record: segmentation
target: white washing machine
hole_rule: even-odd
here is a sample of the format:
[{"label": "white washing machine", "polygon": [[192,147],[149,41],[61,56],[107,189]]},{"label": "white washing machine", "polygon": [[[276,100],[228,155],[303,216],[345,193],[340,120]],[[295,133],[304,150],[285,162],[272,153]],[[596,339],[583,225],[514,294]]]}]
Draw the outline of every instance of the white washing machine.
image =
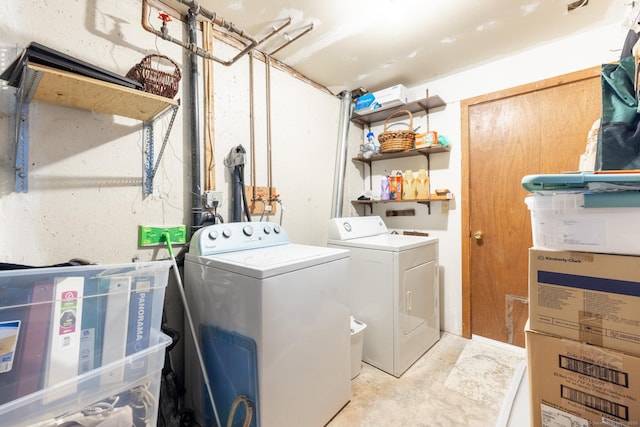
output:
[{"label": "white washing machine", "polygon": [[349,249],[351,253],[351,273],[350,306],[353,317],[367,324],[363,348],[363,361],[395,376],[399,377],[440,338],[439,290],[438,269],[438,238],[390,233],[381,218],[377,216],[330,219],[328,231],[328,247]]},{"label": "white washing machine", "polygon": [[[238,395],[247,396],[255,409],[251,426],[272,427],[303,426],[322,427],[349,401],[351,394],[350,357],[350,314],[348,306],[349,252],[343,249],[291,244],[285,230],[276,224],[264,222],[219,224],[205,227],[194,233],[185,261],[185,291],[221,422],[226,425],[229,409]],[[195,408],[197,417],[202,425],[216,425],[189,333],[185,345],[185,369],[187,393],[187,406]],[[242,416],[236,413],[235,420],[242,420]]]}]

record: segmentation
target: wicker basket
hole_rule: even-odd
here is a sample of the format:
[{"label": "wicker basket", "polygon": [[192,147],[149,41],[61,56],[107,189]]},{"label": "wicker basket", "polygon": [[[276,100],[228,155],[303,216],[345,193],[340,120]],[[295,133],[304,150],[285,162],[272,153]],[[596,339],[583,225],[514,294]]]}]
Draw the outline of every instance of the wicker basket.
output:
[{"label": "wicker basket", "polygon": [[[388,116],[384,124],[384,130],[378,137],[380,145],[380,152],[382,153],[402,151],[408,150],[414,148],[415,137],[415,133],[413,130],[413,120],[412,113],[408,110],[399,110]],[[388,122],[392,117],[404,113],[409,114],[409,130],[387,131]]]},{"label": "wicker basket", "polygon": [[[130,69],[126,76],[141,83],[145,92],[169,98],[173,98],[177,94],[181,75],[179,67],[174,61],[165,55],[152,54],[146,56],[137,64]],[[152,65],[152,59],[158,59],[158,63],[163,60],[170,62],[173,66],[174,70],[172,74],[158,69]]]}]

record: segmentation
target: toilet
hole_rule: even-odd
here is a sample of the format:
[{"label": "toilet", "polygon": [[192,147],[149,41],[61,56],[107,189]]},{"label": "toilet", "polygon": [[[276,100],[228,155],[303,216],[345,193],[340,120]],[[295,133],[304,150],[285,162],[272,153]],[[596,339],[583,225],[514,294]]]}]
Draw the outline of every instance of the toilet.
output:
[{"label": "toilet", "polygon": [[362,362],[363,345],[364,331],[367,326],[366,324],[357,320],[352,315],[351,318],[351,380],[358,376],[361,370]]}]

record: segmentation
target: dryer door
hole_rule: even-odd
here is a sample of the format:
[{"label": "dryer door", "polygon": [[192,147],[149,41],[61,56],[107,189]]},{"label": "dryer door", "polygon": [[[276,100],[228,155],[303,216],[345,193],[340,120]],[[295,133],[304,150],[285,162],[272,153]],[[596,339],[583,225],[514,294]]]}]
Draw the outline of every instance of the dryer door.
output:
[{"label": "dryer door", "polygon": [[417,265],[405,270],[403,276],[401,285],[403,302],[400,317],[400,324],[402,332],[406,335],[410,334],[414,330],[431,319],[436,315],[437,307],[437,303],[434,299],[435,291],[436,264],[435,259],[427,262]]}]

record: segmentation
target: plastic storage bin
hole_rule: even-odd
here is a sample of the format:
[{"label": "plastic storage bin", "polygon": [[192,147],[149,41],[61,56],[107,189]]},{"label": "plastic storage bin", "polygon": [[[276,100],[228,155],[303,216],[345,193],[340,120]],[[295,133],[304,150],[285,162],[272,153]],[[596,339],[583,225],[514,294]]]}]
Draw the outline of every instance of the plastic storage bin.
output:
[{"label": "plastic storage bin", "polygon": [[636,225],[640,214],[640,208],[634,207],[602,207],[584,208],[584,193],[556,193],[548,195],[537,194],[526,197],[525,201],[531,213],[531,217],[533,244],[534,248],[557,250],[569,250],[587,252],[640,255],[640,228]]},{"label": "plastic storage bin", "polygon": [[366,324],[351,317],[351,379],[353,379],[359,375],[361,370],[363,349],[364,332],[367,326]]},{"label": "plastic storage bin", "polygon": [[[0,406],[0,424],[15,427],[31,426],[44,427],[63,425],[97,425],[99,421],[113,421],[107,425],[123,425],[140,427],[155,426],[157,422],[161,376],[165,358],[165,349],[172,340],[161,332],[151,337],[152,345],[141,351],[118,361],[69,379],[54,386],[23,397]],[[139,369],[142,364],[144,370],[139,376],[129,377],[121,374],[133,369]],[[102,379],[118,376],[119,381],[105,384]],[[51,401],[51,397],[57,395],[64,396]],[[76,390],[76,393],[66,393],[70,390]]]},{"label": "plastic storage bin", "polygon": [[[160,331],[165,291],[171,262],[167,261],[154,262],[0,271],[0,421],[13,420],[6,425],[29,425],[27,419],[58,415],[91,402],[95,398],[106,396],[137,379],[148,380],[150,373],[146,357],[136,357],[162,342]],[[19,402],[30,402],[27,410]]]}]

